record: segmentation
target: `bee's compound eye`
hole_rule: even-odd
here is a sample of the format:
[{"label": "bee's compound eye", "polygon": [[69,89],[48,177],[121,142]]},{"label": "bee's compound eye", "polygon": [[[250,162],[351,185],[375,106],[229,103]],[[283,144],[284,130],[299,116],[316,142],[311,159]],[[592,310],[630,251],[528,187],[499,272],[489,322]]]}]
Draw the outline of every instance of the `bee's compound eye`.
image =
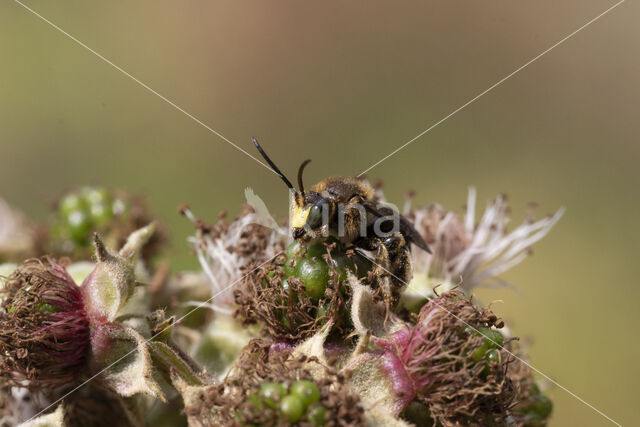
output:
[{"label": "bee's compound eye", "polygon": [[313,229],[321,225],[322,221],[322,204],[316,204],[311,207],[307,220],[307,225]]}]

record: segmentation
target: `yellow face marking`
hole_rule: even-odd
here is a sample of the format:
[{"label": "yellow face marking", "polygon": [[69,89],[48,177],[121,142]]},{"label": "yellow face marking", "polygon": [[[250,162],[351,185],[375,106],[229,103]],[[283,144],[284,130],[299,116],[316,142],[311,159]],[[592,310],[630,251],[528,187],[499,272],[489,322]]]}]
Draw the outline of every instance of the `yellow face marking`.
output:
[{"label": "yellow face marking", "polygon": [[310,207],[303,207],[299,206],[296,201],[294,196],[290,202],[289,223],[291,228],[299,228],[305,225],[310,211]]}]

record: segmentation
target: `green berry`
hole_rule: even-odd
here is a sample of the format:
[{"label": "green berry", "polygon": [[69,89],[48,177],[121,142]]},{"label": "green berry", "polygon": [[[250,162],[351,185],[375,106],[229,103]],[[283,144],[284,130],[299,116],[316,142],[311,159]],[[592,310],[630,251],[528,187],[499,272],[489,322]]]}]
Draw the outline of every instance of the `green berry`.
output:
[{"label": "green berry", "polygon": [[292,258],[287,258],[282,267],[283,270],[285,274],[284,276],[285,278],[289,277],[296,276],[297,272],[298,262],[299,261]]},{"label": "green berry", "polygon": [[502,346],[504,341],[502,334],[498,331],[490,328],[485,327],[477,328],[481,335],[485,337],[485,341],[488,341],[490,347],[494,348],[498,348]]},{"label": "green berry", "polygon": [[275,275],[275,271],[272,270],[272,271],[267,272],[266,277],[264,277],[262,281],[263,285],[263,287],[265,287],[269,285],[270,279],[272,279]]},{"label": "green berry", "polygon": [[490,349],[484,356],[485,361],[485,365],[481,373],[485,377],[491,373],[492,369],[496,364],[500,362],[500,357],[498,349]]},{"label": "green berry", "polygon": [[478,331],[474,328],[468,325],[464,327],[464,332],[468,334],[468,335],[477,336],[479,335]]},{"label": "green berry", "polygon": [[75,193],[70,193],[65,196],[59,203],[58,208],[59,212],[62,217],[68,217],[72,212],[77,211],[83,211],[87,208],[87,204],[84,198]]},{"label": "green berry", "polygon": [[333,259],[335,268],[338,274],[338,280],[341,281],[347,279],[347,270],[355,274],[357,269],[357,276],[361,278],[366,276],[372,265],[370,261],[365,257],[357,253],[350,257],[344,252],[337,252],[335,249],[332,254],[332,259]]},{"label": "green berry", "polygon": [[303,404],[300,398],[296,395],[288,395],[283,398],[279,405],[282,415],[287,419],[289,423],[294,423],[300,420],[305,411]]},{"label": "green berry", "polygon": [[501,333],[488,327],[479,327],[477,331],[470,327],[466,327],[465,331],[470,334],[477,336],[483,336],[484,338],[482,342],[471,355],[471,359],[474,361],[478,361],[482,359],[489,350],[499,348],[503,345],[504,339]]},{"label": "green berry", "polygon": [[264,403],[270,408],[275,409],[278,403],[282,400],[286,393],[286,388],[282,384],[276,383],[272,383],[268,382],[266,383],[262,383],[260,387],[260,394],[263,398]]},{"label": "green berry", "polygon": [[481,360],[484,356],[485,354],[490,348],[489,342],[485,340],[482,341],[482,342],[475,350],[471,355],[471,360],[473,361],[477,361]]},{"label": "green berry", "polygon": [[316,384],[310,381],[302,380],[296,381],[290,386],[290,394],[298,396],[302,402],[305,408],[309,407],[310,405],[319,401],[320,399],[320,391]]},{"label": "green berry", "polygon": [[310,410],[306,420],[316,426],[323,426],[326,422],[326,412],[327,412],[325,408],[321,406],[318,406]]},{"label": "green berry", "polygon": [[86,187],[82,189],[82,194],[87,202],[91,205],[100,204],[111,204],[111,197],[108,191],[103,188]]},{"label": "green berry", "polygon": [[347,269],[355,274],[355,265],[349,257],[344,253],[333,253],[332,256],[334,266],[338,275],[337,279],[340,281],[345,280],[347,276]]},{"label": "green berry", "polygon": [[254,409],[259,410],[263,409],[263,401],[260,397],[260,396],[256,394],[253,394],[248,397],[248,401],[253,405]]},{"label": "green berry", "polygon": [[298,276],[304,283],[306,290],[305,292],[312,300],[317,301],[324,296],[329,278],[329,267],[323,259],[317,259],[313,260],[309,259],[304,259],[299,262],[298,269]]},{"label": "green berry", "polygon": [[312,242],[308,245],[304,254],[304,258],[309,259],[316,258],[322,261],[323,257],[327,252],[326,246],[322,240],[317,240]]},{"label": "green berry", "polygon": [[553,407],[551,400],[542,394],[537,394],[534,401],[528,408],[529,409],[528,413],[531,415],[535,415],[535,418],[541,420],[547,419],[551,414]]},{"label": "green berry", "polygon": [[485,357],[488,363],[498,363],[500,360],[500,355],[498,350],[496,349],[492,349],[487,353]]},{"label": "green berry", "polygon": [[96,224],[101,225],[106,223],[110,221],[113,217],[113,212],[110,204],[92,204],[90,207],[90,214],[92,219]]},{"label": "green berry", "polygon": [[293,243],[289,245],[285,252],[286,258],[289,260],[293,259],[298,251],[300,247],[300,243],[296,241],[293,242]]},{"label": "green berry", "polygon": [[82,246],[88,243],[88,236],[92,228],[92,224],[84,211],[76,210],[69,213],[66,219],[68,229],[70,237],[75,244]]}]

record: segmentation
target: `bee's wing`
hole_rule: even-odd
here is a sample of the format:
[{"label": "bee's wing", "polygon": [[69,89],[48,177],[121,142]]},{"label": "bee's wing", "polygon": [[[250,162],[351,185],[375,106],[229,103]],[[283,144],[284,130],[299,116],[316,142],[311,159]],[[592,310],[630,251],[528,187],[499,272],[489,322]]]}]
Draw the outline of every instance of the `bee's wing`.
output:
[{"label": "bee's wing", "polygon": [[[399,217],[400,233],[404,236],[407,243],[412,243],[429,253],[431,252],[428,246],[422,237],[407,218],[398,213]],[[363,204],[366,210],[378,217],[386,216],[390,216],[394,214],[394,209],[388,206],[383,206],[377,205],[371,200],[363,201]]]},{"label": "bee's wing", "polygon": [[412,243],[429,253],[431,253],[431,251],[426,243],[422,237],[414,227],[408,219],[401,215],[400,216],[400,226],[401,232],[408,242]]}]

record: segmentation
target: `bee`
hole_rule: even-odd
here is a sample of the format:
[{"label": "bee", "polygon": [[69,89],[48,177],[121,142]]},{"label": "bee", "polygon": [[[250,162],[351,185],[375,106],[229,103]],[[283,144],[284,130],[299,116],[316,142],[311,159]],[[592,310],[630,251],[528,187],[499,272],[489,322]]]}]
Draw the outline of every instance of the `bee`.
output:
[{"label": "bee", "polygon": [[264,151],[257,140],[253,138],[254,145],[272,169],[288,187],[291,193],[289,216],[289,226],[293,239],[304,245],[310,241],[331,236],[349,247],[353,247],[360,252],[367,251],[375,253],[373,273],[381,287],[388,313],[392,304],[396,302],[402,290],[412,278],[411,243],[431,254],[426,243],[410,222],[392,206],[381,204],[372,187],[364,180],[352,177],[333,177],[324,179],[305,192],[302,178],[304,169],[312,159],[304,160],[298,170],[298,188],[297,190]]}]

